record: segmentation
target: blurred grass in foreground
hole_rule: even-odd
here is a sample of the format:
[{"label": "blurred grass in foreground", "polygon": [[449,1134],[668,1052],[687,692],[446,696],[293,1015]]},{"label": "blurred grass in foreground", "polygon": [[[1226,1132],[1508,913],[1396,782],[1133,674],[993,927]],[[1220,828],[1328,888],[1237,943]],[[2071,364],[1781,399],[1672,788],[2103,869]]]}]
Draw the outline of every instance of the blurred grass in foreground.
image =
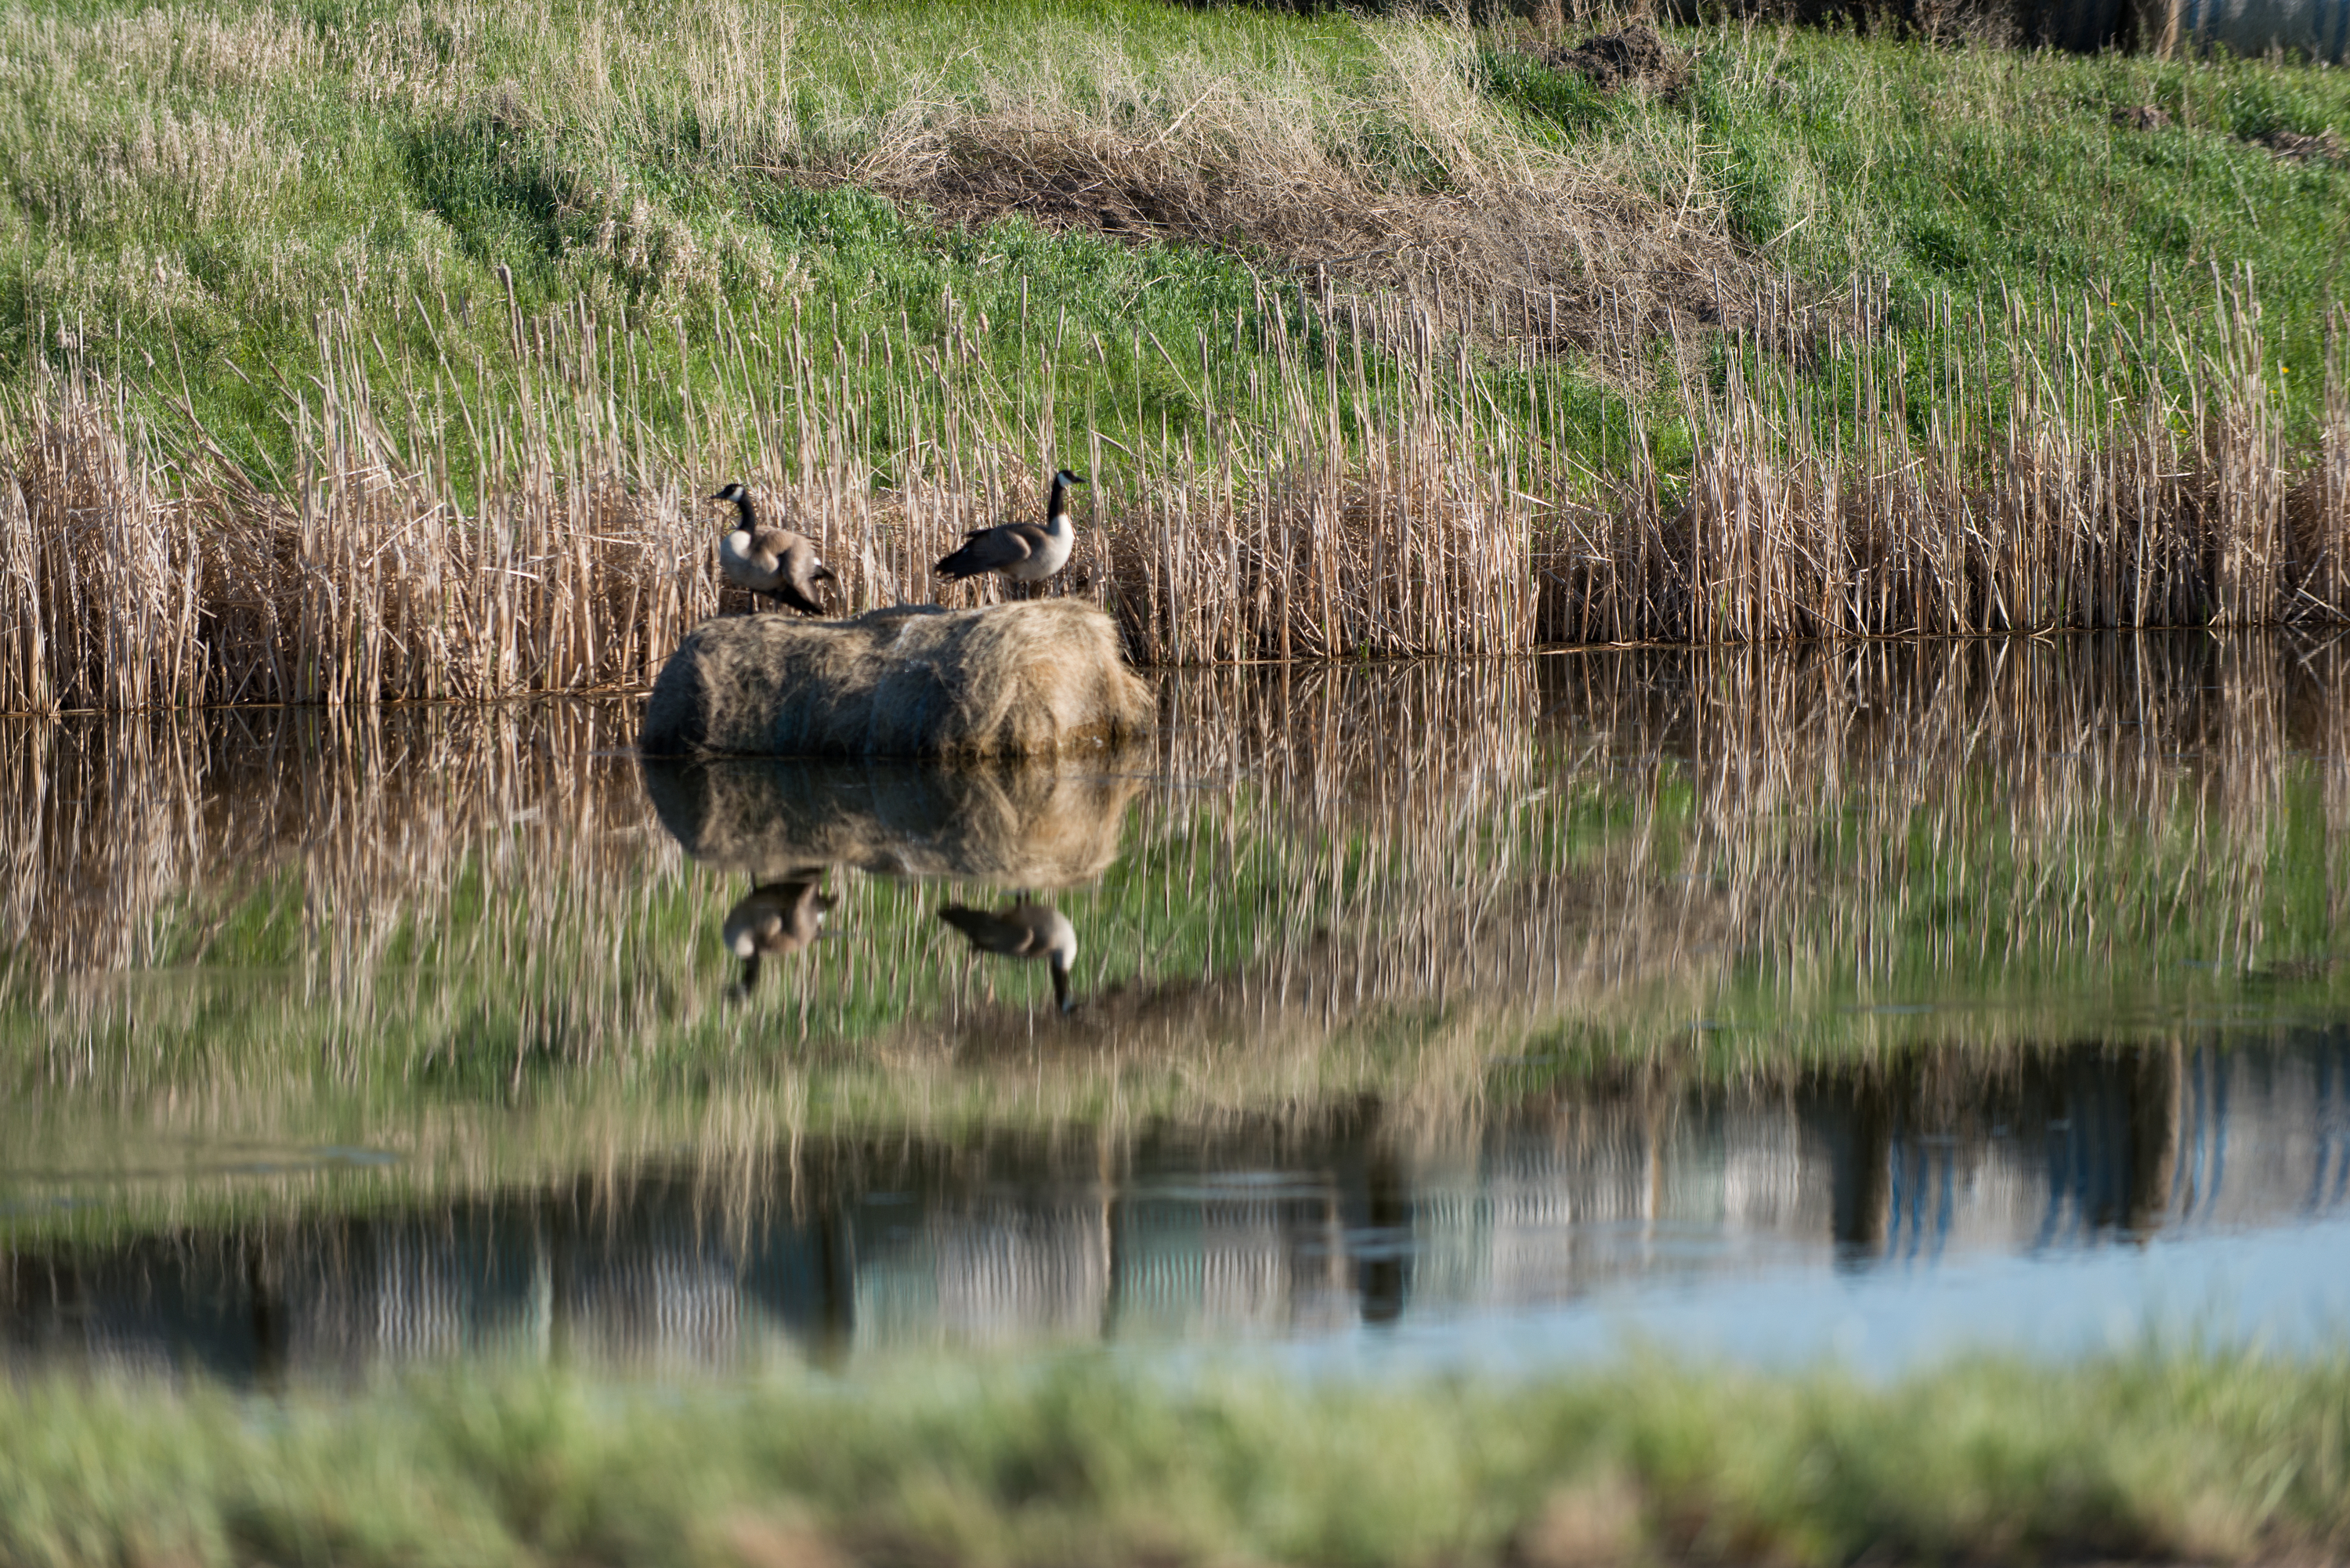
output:
[{"label": "blurred grass in foreground", "polygon": [[1575,1563],[1665,1557],[1782,1563],[2133,1557],[2226,1563],[2339,1554],[2350,1533],[2350,1355],[2293,1362],[2253,1354],[2139,1348],[2063,1369],[1979,1357],[1879,1387],[1829,1370],[1768,1376],[1679,1367],[1644,1357],[1516,1386],[1425,1379],[1378,1388],[1221,1369],[1183,1388],[1086,1356],[1024,1371],[928,1368],[847,1387],[791,1380],[726,1391],[589,1383],[560,1374],[416,1380],[363,1399],[234,1399],[211,1389],[52,1380],[0,1385],[0,1562],[55,1568],[103,1563]]}]

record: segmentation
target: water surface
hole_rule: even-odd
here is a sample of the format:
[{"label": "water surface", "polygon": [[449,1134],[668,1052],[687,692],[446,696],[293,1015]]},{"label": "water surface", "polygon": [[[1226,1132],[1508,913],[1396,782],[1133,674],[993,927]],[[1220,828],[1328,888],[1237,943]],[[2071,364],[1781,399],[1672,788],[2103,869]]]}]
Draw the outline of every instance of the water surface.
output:
[{"label": "water surface", "polygon": [[1889,1368],[1981,1341],[2062,1357],[2156,1324],[2308,1344],[2350,1323],[2350,994],[2340,956],[2350,784],[2335,648],[2282,640],[2165,636],[1710,657],[1656,650],[1162,678],[1165,726],[1150,746],[1038,770],[962,773],[785,763],[639,764],[626,701],[0,722],[0,1339],[10,1360],[338,1380],[450,1357],[554,1359],[689,1373],[797,1362],[852,1370],[905,1353],[1107,1344],[1144,1359],[1237,1350],[1354,1368],[1572,1360],[1641,1337],[1711,1355],[1846,1357]]}]

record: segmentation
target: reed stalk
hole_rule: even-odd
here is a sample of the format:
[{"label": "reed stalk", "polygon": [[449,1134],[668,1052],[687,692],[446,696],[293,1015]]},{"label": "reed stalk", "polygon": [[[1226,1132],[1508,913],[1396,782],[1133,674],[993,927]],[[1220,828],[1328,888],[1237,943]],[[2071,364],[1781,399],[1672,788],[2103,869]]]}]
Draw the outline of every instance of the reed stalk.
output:
[{"label": "reed stalk", "polygon": [[[344,315],[320,317],[317,376],[287,413],[300,458],[284,494],[251,481],[185,416],[140,410],[88,368],[40,384],[0,416],[0,572],[15,587],[0,617],[0,710],[39,712],[250,702],[463,700],[642,687],[690,626],[722,607],[707,490],[739,476],[820,545],[846,609],[970,595],[930,576],[963,532],[1037,510],[1040,475],[1065,462],[1090,469],[1080,548],[1060,586],[1116,615],[1139,663],[1186,664],[1413,652],[1488,657],[1564,641],[1669,641],[1693,644],[2338,620],[2350,607],[2350,417],[2338,311],[2315,450],[2287,446],[2249,277],[2220,288],[2219,348],[2199,354],[2158,309],[2010,296],[1940,306],[1930,355],[1916,364],[1870,288],[1827,316],[1759,295],[1742,309],[1751,327],[1679,350],[1680,389],[1598,462],[1565,433],[1532,358],[1511,369],[1459,300],[1274,292],[1190,344],[1107,344],[1037,310],[1020,348],[1046,361],[1042,395],[1007,391],[988,337],[945,296],[940,332],[859,331],[854,343],[806,317],[725,318],[718,387],[691,403],[683,436],[658,434],[632,337],[584,305],[511,323],[507,361],[452,368],[391,360]],[[1056,405],[1054,364],[1077,358],[1103,386],[1132,368],[1132,410]],[[1206,431],[1151,430],[1144,371],[1178,381]],[[1684,471],[1660,459],[1659,429],[1685,431],[1695,455]]]}]

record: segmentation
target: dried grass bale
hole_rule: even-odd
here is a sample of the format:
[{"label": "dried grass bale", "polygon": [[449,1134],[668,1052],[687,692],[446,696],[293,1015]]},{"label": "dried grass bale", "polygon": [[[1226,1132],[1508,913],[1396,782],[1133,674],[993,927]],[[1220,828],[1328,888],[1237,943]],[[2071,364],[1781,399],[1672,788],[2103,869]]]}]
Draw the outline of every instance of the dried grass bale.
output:
[{"label": "dried grass bale", "polygon": [[905,762],[852,763],[776,759],[648,760],[642,762],[645,788],[663,826],[693,859],[763,880],[774,880],[795,869],[840,865],[879,875],[980,881],[1014,888],[1038,889],[1091,881],[1106,870],[1119,850],[1126,808],[1141,786],[1137,777],[1105,774],[1097,767],[1022,763],[953,769]]},{"label": "dried grass bale", "polygon": [[708,620],[690,633],[661,670],[651,693],[638,745],[646,754],[937,758],[1042,757],[1070,748],[1114,743],[1149,730],[1154,716],[1153,694],[1126,668],[1115,625],[1082,600],[1058,598],[957,611],[904,606],[839,622],[808,623],[773,614]]}]

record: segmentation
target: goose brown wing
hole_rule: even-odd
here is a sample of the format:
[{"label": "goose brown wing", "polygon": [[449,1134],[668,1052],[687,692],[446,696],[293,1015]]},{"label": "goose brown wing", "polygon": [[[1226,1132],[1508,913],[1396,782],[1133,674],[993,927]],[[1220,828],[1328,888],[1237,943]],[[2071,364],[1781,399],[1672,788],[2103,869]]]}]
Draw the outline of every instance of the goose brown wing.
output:
[{"label": "goose brown wing", "polygon": [[724,927],[729,948],[746,960],[760,956],[783,957],[800,950],[819,935],[822,917],[834,902],[831,897],[816,892],[813,883],[787,882],[757,886],[729,912]]},{"label": "goose brown wing", "polygon": [[975,947],[983,950],[1008,956],[1024,956],[1034,935],[1025,924],[988,911],[951,904],[940,909],[940,918],[961,931]]},{"label": "goose brown wing", "polygon": [[794,937],[803,946],[820,936],[822,920],[837,900],[831,896],[818,892],[813,885],[802,885],[797,897],[790,904],[787,924]]},{"label": "goose brown wing", "polygon": [[826,608],[814,592],[816,583],[833,578],[834,573],[818,558],[812,541],[795,534],[781,535],[785,542],[779,551],[781,571],[773,591],[787,604],[808,615],[823,615]]},{"label": "goose brown wing", "polygon": [[974,533],[962,548],[939,562],[934,569],[941,576],[956,579],[1003,569],[1025,560],[1037,552],[1044,541],[1043,530],[1032,524],[1012,524]]},{"label": "goose brown wing", "polygon": [[1052,945],[1053,929],[1059,918],[1057,911],[1050,905],[1024,900],[1003,910],[1000,918],[1009,924],[1018,926],[1024,932],[1023,950],[1027,953],[1043,953]]},{"label": "goose brown wing", "polygon": [[785,564],[795,546],[806,544],[804,536],[793,532],[770,525],[762,525],[751,536],[749,555],[766,570],[773,570]]}]

